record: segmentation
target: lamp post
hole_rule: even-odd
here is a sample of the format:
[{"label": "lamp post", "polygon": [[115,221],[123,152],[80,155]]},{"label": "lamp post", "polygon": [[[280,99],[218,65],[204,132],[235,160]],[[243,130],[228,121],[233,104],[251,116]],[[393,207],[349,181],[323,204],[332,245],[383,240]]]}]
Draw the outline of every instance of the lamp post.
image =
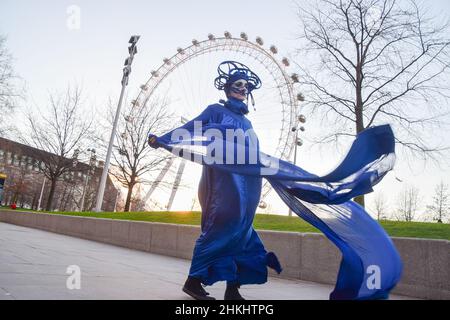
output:
[{"label": "lamp post", "polygon": [[136,44],[140,37],[139,35],[135,35],[130,38],[129,43],[132,45],[128,48],[130,56],[126,59],[124,64],[122,82],[121,80],[122,87],[118,104],[113,125],[106,157],[101,178],[99,187],[97,195],[95,211],[100,213],[101,209],[103,200],[107,177],[114,140],[122,102],[124,94],[125,88],[128,83],[128,78],[131,72],[131,66],[134,56],[137,52]]},{"label": "lamp post", "polygon": [[42,185],[39,199],[38,204],[37,210],[40,211],[41,209],[41,204],[44,190],[45,186],[46,179],[45,175],[43,181]]},{"label": "lamp post", "polygon": [[115,202],[114,208],[113,212],[116,212],[117,210],[117,204],[120,194],[121,194],[120,189],[117,189],[116,197]]},{"label": "lamp post", "polygon": [[90,148],[86,150],[91,153],[90,159],[89,162],[89,168],[86,176],[85,183],[83,189],[82,197],[81,201],[80,210],[82,212],[84,211],[84,207],[86,194],[89,178],[90,173],[93,167],[95,167],[96,161],[96,155],[95,157],[96,150],[92,148],[93,149]]},{"label": "lamp post", "polygon": [[[297,147],[301,146],[303,143],[302,139],[298,137],[298,132],[299,130],[303,132],[305,129],[301,124],[305,123],[307,118],[303,115],[299,115],[297,119],[298,123],[291,129],[295,133],[294,148],[294,159],[293,164],[296,165],[297,157]],[[292,215],[292,211],[289,207],[289,212],[288,214],[290,218]]]}]

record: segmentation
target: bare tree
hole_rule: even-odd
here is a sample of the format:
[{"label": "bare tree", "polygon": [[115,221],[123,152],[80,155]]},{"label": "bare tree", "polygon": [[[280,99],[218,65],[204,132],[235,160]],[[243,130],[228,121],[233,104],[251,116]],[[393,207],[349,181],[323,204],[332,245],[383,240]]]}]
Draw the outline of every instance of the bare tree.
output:
[{"label": "bare tree", "polygon": [[116,212],[119,212],[124,211],[125,205],[125,201],[122,196],[121,198],[120,196],[119,196],[116,203]]},{"label": "bare tree", "polygon": [[[9,193],[11,196],[11,203],[15,203],[22,207],[23,207],[23,196],[29,191],[30,185],[28,178],[28,173],[26,169],[21,165],[15,172],[11,174],[10,179],[11,182],[5,186],[5,193]],[[22,205],[17,204],[22,201]]]},{"label": "bare tree", "polygon": [[22,97],[23,93],[19,89],[16,84],[17,76],[14,72],[12,62],[12,57],[6,47],[6,38],[0,35],[0,135],[4,135],[11,127],[6,120],[9,114],[11,114],[16,106],[17,99]]},{"label": "bare tree", "polygon": [[433,215],[433,220],[437,221],[438,223],[442,223],[449,214],[450,210],[450,195],[448,185],[441,181],[435,188],[435,193],[433,197],[433,203],[426,208],[430,210]]},{"label": "bare tree", "polygon": [[82,109],[82,98],[80,87],[71,88],[69,85],[64,93],[54,94],[50,94],[49,102],[49,107],[47,111],[40,110],[37,114],[30,111],[27,115],[27,119],[30,126],[30,131],[29,136],[23,138],[27,144],[35,146],[35,147],[46,152],[36,153],[36,159],[44,164],[42,172],[50,182],[50,189],[46,206],[47,211],[51,210],[55,190],[58,181],[67,173],[74,171],[77,159],[75,150],[83,146],[87,138],[91,135],[92,119]]},{"label": "bare tree", "polygon": [[[110,174],[114,176],[124,187],[128,189],[124,207],[124,211],[128,213],[133,197],[133,193],[134,187],[140,184],[147,184],[151,183],[150,178],[152,173],[160,171],[164,163],[172,156],[168,153],[150,148],[147,141],[149,133],[159,135],[174,127],[175,121],[174,115],[167,111],[166,104],[164,101],[159,101],[153,100],[142,106],[137,106],[134,104],[127,104],[118,123],[118,127],[115,138],[115,148],[113,149]],[[113,105],[111,104],[111,112],[108,120],[112,123],[112,115]]]},{"label": "bare tree", "polygon": [[420,198],[419,191],[416,187],[412,186],[406,186],[399,195],[398,200],[398,206],[397,219],[404,221],[413,221],[416,217],[419,206]]},{"label": "bare tree", "polygon": [[135,212],[140,212],[145,211],[146,204],[145,204],[142,194],[142,184],[138,184],[136,188],[133,193],[131,200],[130,206],[130,210],[134,211]]},{"label": "bare tree", "polygon": [[374,210],[377,216],[377,220],[384,219],[386,219],[388,210],[388,204],[385,196],[382,192],[378,192],[375,196],[373,203]]},{"label": "bare tree", "polygon": [[[298,66],[300,71],[299,81],[303,88],[306,99],[304,105],[305,110],[312,118],[320,117],[323,124],[323,134],[313,142],[320,143],[339,142],[342,138],[351,137],[369,127],[381,123],[391,123],[399,129],[396,133],[396,141],[408,155],[420,156],[424,159],[433,158],[447,147],[433,144],[429,141],[431,130],[442,125],[441,116],[449,114],[448,103],[450,84],[448,80],[450,61],[450,41],[448,35],[448,24],[440,25],[432,18],[427,17],[422,8],[413,0],[406,1],[386,0],[318,0],[315,5],[299,7],[299,17],[302,23],[303,33],[299,36],[302,46],[298,51],[301,61],[308,61],[309,65]],[[357,201],[364,206],[364,197],[358,197]],[[439,130],[433,132],[434,138]]]}]

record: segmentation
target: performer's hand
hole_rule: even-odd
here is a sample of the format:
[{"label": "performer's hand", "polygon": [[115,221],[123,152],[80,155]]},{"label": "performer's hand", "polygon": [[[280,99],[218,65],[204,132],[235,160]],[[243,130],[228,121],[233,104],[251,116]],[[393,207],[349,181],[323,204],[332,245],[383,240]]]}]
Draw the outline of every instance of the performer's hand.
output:
[{"label": "performer's hand", "polygon": [[157,141],[157,136],[152,134],[149,134],[148,139],[148,143],[152,148],[157,149],[159,147],[159,143]]}]

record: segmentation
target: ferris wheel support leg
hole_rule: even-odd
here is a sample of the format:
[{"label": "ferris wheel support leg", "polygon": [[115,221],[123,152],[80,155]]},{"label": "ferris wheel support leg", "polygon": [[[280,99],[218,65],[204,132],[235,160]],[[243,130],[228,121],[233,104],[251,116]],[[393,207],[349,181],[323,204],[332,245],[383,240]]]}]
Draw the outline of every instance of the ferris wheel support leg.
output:
[{"label": "ferris wheel support leg", "polygon": [[174,161],[174,158],[171,158],[166,164],[159,174],[156,179],[152,184],[149,190],[144,198],[144,203],[146,203],[149,199],[152,194],[164,177],[172,165]]},{"label": "ferris wheel support leg", "polygon": [[184,169],[186,164],[186,160],[184,159],[183,158],[180,164],[172,190],[167,207],[167,211],[170,211],[175,196],[179,186]]}]

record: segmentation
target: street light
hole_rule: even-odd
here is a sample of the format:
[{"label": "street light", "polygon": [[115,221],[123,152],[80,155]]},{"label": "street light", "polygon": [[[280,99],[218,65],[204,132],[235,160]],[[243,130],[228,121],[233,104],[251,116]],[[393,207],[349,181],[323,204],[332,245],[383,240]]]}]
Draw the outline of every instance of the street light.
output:
[{"label": "street light", "polygon": [[44,177],[41,189],[40,196],[38,201],[38,205],[37,210],[40,211],[41,209],[41,204],[44,190],[46,181],[46,178],[44,174]]},{"label": "street light", "polygon": [[103,200],[107,177],[114,140],[121,107],[124,94],[125,88],[128,83],[128,78],[131,72],[131,66],[134,56],[137,52],[136,44],[141,36],[138,35],[133,35],[128,42],[132,45],[127,49],[130,55],[125,61],[125,65],[123,69],[123,75],[121,83],[122,87],[112,130],[104,166],[97,196],[95,211],[100,213],[101,209]]},{"label": "street light", "polygon": [[95,167],[96,163],[96,154],[95,156],[96,150],[92,148],[90,148],[86,150],[91,153],[90,159],[89,162],[89,166],[88,171],[86,175],[85,182],[83,189],[82,197],[81,202],[80,208],[80,212],[83,212],[84,210],[84,206],[86,194],[86,190],[88,185],[90,172],[91,172],[92,168]]}]

